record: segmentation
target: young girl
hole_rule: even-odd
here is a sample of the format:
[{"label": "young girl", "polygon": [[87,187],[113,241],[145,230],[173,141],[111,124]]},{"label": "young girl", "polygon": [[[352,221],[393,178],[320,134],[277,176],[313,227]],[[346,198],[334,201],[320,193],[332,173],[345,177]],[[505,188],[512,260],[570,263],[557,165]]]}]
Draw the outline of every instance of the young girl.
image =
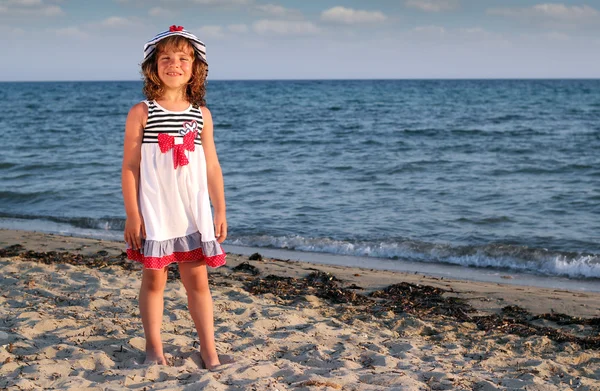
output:
[{"label": "young girl", "polygon": [[[221,364],[215,348],[212,298],[209,289],[206,265],[217,268],[225,263],[225,254],[221,246],[227,235],[226,212],[222,174],[213,139],[213,124],[210,112],[205,106],[205,85],[208,69],[204,44],[181,26],[171,26],[169,30],[159,34],[144,46],[144,58],[141,65],[144,78],[144,93],[148,99],[132,107],[126,119],[122,173],[122,190],[127,218],[124,232],[128,258],[144,264],[139,302],[146,342],[146,363],[166,364],[160,333],[164,305],[163,294],[167,279],[167,268],[170,263],[178,263],[182,281],[187,293],[189,310],[199,336],[201,357],[205,368],[213,369]],[[211,200],[214,211],[213,220],[210,205]]]}]

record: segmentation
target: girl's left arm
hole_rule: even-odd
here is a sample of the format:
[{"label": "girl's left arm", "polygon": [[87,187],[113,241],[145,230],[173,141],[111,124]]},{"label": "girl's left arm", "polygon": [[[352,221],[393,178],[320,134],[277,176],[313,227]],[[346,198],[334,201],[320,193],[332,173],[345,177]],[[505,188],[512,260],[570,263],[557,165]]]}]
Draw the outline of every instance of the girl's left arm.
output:
[{"label": "girl's left arm", "polygon": [[201,107],[204,123],[201,135],[202,145],[205,155],[207,171],[208,189],[211,202],[213,207],[214,217],[215,235],[219,243],[223,242],[227,235],[226,207],[224,191],[224,184],[222,172],[218,158],[214,141],[213,121],[209,109],[205,107]]}]

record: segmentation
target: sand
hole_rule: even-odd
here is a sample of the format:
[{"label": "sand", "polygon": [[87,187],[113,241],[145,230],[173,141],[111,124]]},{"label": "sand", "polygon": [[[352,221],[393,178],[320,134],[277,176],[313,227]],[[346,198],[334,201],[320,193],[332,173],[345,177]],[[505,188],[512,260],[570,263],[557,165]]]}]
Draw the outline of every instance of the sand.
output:
[{"label": "sand", "polygon": [[[600,390],[600,294],[444,279],[429,276],[266,259],[249,261],[247,257],[230,254],[226,266],[210,272],[215,309],[216,338],[219,353],[233,355],[237,360],[214,373],[199,368],[198,342],[186,307],[185,290],[177,278],[176,267],[166,287],[163,335],[169,366],[142,365],[144,342],[137,301],[140,282],[140,267],[122,262],[121,243],[11,230],[0,230],[0,248],[21,243],[20,255],[6,253],[0,259],[0,389],[21,390],[55,389],[60,390],[397,390]],[[405,282],[404,301],[385,301],[381,288]],[[70,263],[43,262],[52,257],[40,253],[24,255],[23,250],[70,252],[59,259],[80,261]],[[559,324],[560,316],[534,317],[546,313],[570,314],[571,324]],[[473,312],[463,313],[454,298],[460,299]],[[484,320],[500,319],[495,326],[486,328]],[[307,284],[307,274],[320,272]],[[276,279],[267,275],[290,277],[294,279]],[[378,300],[367,295],[379,291]],[[239,264],[255,266],[237,270]],[[526,317],[528,323],[511,322]],[[435,298],[440,304],[427,307]]]}]

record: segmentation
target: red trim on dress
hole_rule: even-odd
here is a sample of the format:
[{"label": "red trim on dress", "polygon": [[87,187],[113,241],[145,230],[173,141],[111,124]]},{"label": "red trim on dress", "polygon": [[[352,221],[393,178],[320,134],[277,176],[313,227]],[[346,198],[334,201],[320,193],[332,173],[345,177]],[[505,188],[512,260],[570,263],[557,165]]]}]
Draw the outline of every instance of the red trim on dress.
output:
[{"label": "red trim on dress", "polygon": [[209,266],[214,268],[222,266],[226,263],[226,255],[221,246],[222,254],[208,257],[204,256],[202,248],[200,248],[186,252],[175,252],[172,254],[161,257],[146,257],[138,250],[135,251],[131,249],[126,250],[128,259],[134,260],[143,264],[144,268],[153,269],[161,269],[170,264],[175,262],[179,263],[181,262],[204,261]]}]

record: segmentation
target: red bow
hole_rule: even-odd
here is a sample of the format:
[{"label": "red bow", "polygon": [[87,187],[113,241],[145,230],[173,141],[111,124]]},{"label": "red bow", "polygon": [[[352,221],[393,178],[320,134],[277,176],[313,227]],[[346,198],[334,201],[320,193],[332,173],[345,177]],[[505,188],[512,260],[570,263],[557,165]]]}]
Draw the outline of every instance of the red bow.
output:
[{"label": "red bow", "polygon": [[183,166],[188,165],[189,161],[185,153],[186,150],[191,151],[195,151],[195,145],[194,141],[197,136],[197,131],[193,132],[189,132],[183,136],[183,144],[175,144],[175,137],[162,133],[158,135],[158,141],[159,147],[162,153],[165,153],[171,149],[173,149],[173,156],[174,170],[179,166]]},{"label": "red bow", "polygon": [[170,25],[169,31],[171,32],[180,31],[181,31],[185,28],[182,26],[172,25],[171,27]]}]

